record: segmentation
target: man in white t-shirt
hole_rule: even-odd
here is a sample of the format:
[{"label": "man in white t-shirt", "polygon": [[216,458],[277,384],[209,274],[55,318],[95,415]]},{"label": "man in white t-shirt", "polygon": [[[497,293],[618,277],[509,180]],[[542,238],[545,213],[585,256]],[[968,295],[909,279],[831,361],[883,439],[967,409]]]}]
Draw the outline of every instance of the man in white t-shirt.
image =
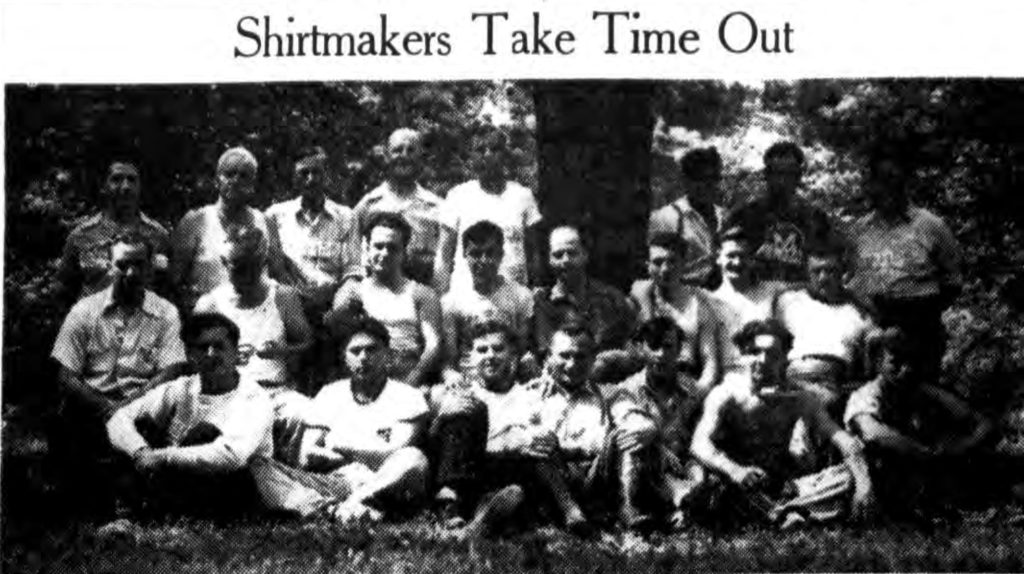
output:
[{"label": "man in white t-shirt", "polygon": [[712,294],[712,299],[720,325],[719,330],[723,382],[745,375],[746,369],[740,352],[732,339],[744,325],[752,321],[771,318],[775,299],[786,286],[783,282],[762,280],[754,270],[753,245],[738,227],[723,232],[717,262],[721,271],[722,283]]},{"label": "man in white t-shirt", "polygon": [[387,377],[387,351],[390,338],[387,329],[377,320],[364,316],[351,319],[346,315],[338,315],[332,329],[344,342],[342,348],[351,377],[326,385],[314,399],[307,415],[307,428],[303,443],[303,469],[292,468],[274,460],[262,459],[256,470],[259,486],[268,507],[308,516],[325,510],[342,523],[362,519],[381,519],[382,513],[394,510],[409,511],[422,497],[426,488],[428,465],[426,457],[416,446],[427,416],[428,408],[422,393],[405,384]]},{"label": "man in white t-shirt", "polygon": [[473,146],[474,166],[479,178],[458,185],[450,190],[440,212],[441,232],[434,272],[435,287],[443,294],[453,285],[464,285],[470,282],[469,272],[464,257],[464,246],[459,240],[463,232],[476,222],[486,220],[496,224],[503,230],[505,247],[501,271],[505,277],[527,286],[535,279],[538,260],[535,227],[541,220],[541,215],[532,191],[517,183],[506,179],[509,157],[507,151],[507,134],[496,129],[476,138]]},{"label": "man in white t-shirt", "polygon": [[256,456],[268,456],[272,453],[271,430],[274,414],[272,399],[256,382],[241,378],[237,369],[239,329],[231,320],[217,313],[201,313],[186,319],[182,331],[189,360],[196,373],[176,379],[153,389],[115,412],[105,426],[113,449],[131,459],[136,472],[131,475],[133,485],[118,490],[133,512],[143,514],[174,512],[229,515],[244,511],[257,502],[248,463]]},{"label": "man in white t-shirt", "polygon": [[433,284],[434,261],[439,237],[439,210],[443,200],[417,183],[423,167],[423,150],[421,133],[408,128],[401,128],[394,131],[388,138],[384,152],[386,171],[385,181],[362,197],[354,209],[359,226],[362,230],[374,214],[385,212],[396,213],[404,217],[412,229],[405,262],[405,272],[412,279],[426,285]]},{"label": "man in white t-shirt", "polygon": [[870,313],[843,286],[843,278],[846,268],[846,250],[836,240],[808,246],[807,270],[809,281],[806,287],[785,292],[777,296],[773,316],[794,336],[787,372],[788,379],[798,386],[815,393],[832,412],[844,396],[866,378],[869,368],[868,338],[875,328]]},{"label": "man in white t-shirt", "polygon": [[533,294],[528,288],[501,275],[498,270],[504,254],[503,231],[494,223],[485,220],[478,222],[467,228],[462,237],[466,258],[472,277],[472,288],[455,288],[442,297],[442,301],[446,362],[451,371],[462,371],[462,364],[467,358],[471,342],[469,334],[474,324],[486,320],[497,320],[507,325],[518,340],[520,349],[528,350],[533,316]]}]

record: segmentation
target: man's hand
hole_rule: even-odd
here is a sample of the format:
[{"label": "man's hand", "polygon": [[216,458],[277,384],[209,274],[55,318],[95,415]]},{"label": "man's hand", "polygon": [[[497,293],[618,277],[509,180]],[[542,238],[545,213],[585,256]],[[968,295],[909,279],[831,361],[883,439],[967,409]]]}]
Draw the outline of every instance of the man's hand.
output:
[{"label": "man's hand", "polygon": [[538,458],[549,458],[555,454],[558,446],[557,439],[553,434],[545,433],[535,437],[525,449],[524,454]]},{"label": "man's hand", "polygon": [[272,341],[266,341],[259,346],[255,353],[257,357],[267,360],[283,359],[287,358],[289,351],[287,346],[283,345],[276,341],[270,340]]},{"label": "man's hand", "polygon": [[146,447],[135,452],[133,456],[133,462],[136,469],[142,472],[154,472],[166,465],[166,458],[160,450]]},{"label": "man's hand", "polygon": [[640,429],[634,429],[619,427],[614,432],[614,438],[616,446],[620,452],[629,452],[634,451],[644,446],[642,436],[644,432]]},{"label": "man's hand", "polygon": [[751,489],[757,487],[767,479],[767,473],[761,468],[754,466],[748,466],[744,467],[739,467],[734,473],[731,478],[735,484],[745,490]]}]

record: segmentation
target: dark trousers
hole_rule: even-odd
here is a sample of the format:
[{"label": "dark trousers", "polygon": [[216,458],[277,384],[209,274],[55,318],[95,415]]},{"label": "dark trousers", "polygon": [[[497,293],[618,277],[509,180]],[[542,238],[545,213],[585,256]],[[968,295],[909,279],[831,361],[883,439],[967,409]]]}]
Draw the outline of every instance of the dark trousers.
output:
[{"label": "dark trousers", "polygon": [[71,514],[81,513],[105,519],[113,513],[116,474],[115,453],[108,440],[104,417],[88,405],[70,395],[62,395],[56,408],[47,424],[48,446],[48,462],[60,504]]},{"label": "dark trousers", "polygon": [[905,333],[912,346],[912,359],[916,370],[923,380],[938,384],[942,361],[946,350],[947,336],[942,319],[942,314],[946,307],[945,302],[938,295],[921,297],[907,297],[875,296],[874,302],[879,314],[879,322],[881,327],[897,327]]}]

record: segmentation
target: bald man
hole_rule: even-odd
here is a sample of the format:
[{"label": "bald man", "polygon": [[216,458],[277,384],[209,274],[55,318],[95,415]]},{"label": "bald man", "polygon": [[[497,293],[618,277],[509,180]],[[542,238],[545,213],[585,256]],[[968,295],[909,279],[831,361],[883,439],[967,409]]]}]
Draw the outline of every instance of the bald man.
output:
[{"label": "bald man", "polygon": [[439,235],[439,210],[442,199],[419,184],[417,180],[422,171],[423,154],[421,133],[408,128],[401,128],[392,133],[385,148],[386,179],[381,185],[367,193],[354,208],[360,231],[375,213],[390,212],[402,215],[413,229],[407,249],[405,271],[409,277],[421,283],[432,284],[434,261]]},{"label": "bald man", "polygon": [[268,226],[266,216],[250,206],[255,190],[258,163],[254,155],[245,148],[236,147],[223,152],[217,163],[215,183],[219,195],[216,203],[188,211],[175,228],[171,238],[172,257],[171,262],[171,278],[177,290],[178,300],[182,308],[191,309],[200,297],[228,280],[229,274],[221,259],[221,251],[230,227],[256,227],[267,237],[269,244],[268,266],[275,278],[281,274],[280,244],[273,229]]}]

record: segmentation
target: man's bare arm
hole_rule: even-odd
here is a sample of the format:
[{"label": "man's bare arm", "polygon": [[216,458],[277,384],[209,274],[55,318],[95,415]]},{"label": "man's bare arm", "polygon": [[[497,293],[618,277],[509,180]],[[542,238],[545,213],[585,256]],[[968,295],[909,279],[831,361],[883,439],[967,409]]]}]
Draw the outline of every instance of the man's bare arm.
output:
[{"label": "man's bare arm", "polygon": [[723,414],[732,402],[732,398],[729,392],[722,387],[716,387],[708,396],[704,404],[704,411],[695,429],[691,442],[691,454],[700,462],[710,469],[720,472],[737,484],[742,485],[749,469],[737,463],[715,445],[714,438],[723,430],[724,420]]},{"label": "man's bare arm", "polygon": [[417,312],[423,344],[423,351],[416,366],[408,376],[405,382],[415,387],[422,386],[427,376],[439,363],[443,351],[442,346],[442,317],[440,302],[435,292],[427,286],[417,286],[415,295]]},{"label": "man's bare arm", "polygon": [[441,226],[437,249],[437,253],[434,263],[434,286],[437,293],[446,293],[449,289],[457,242],[456,231],[445,226]]}]

